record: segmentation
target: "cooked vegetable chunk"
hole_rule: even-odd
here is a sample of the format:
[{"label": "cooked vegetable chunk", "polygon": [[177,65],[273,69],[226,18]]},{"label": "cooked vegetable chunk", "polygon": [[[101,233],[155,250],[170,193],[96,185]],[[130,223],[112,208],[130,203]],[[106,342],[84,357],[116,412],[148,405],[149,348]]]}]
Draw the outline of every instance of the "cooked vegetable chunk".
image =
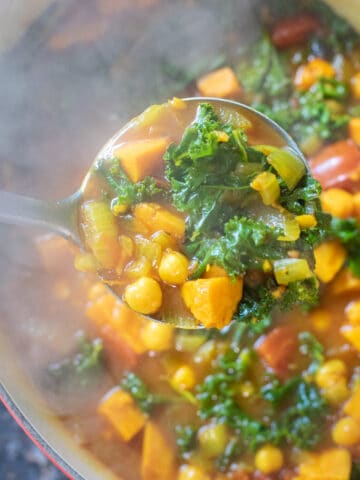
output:
[{"label": "cooked vegetable chunk", "polygon": [[175,472],[174,454],[172,449],[158,426],[153,421],[149,421],[146,425],[144,433],[142,453],[141,469],[142,479],[145,480],[172,480],[176,477]]},{"label": "cooked vegetable chunk", "polygon": [[351,471],[351,458],[350,454],[347,450],[339,448],[337,449],[333,448],[318,454],[309,454],[304,461],[299,464],[299,476],[295,477],[295,480],[349,480]]},{"label": "cooked vegetable chunk", "polygon": [[200,92],[203,96],[225,98],[238,97],[241,93],[241,87],[233,70],[229,67],[225,67],[214,71],[200,78],[197,82],[197,87]]},{"label": "cooked vegetable chunk", "polygon": [[106,396],[99,405],[98,410],[100,414],[106,417],[124,441],[130,441],[144,426],[147,418],[136,405],[131,395],[119,389],[115,389]]},{"label": "cooked vegetable chunk", "polygon": [[168,138],[151,138],[149,139],[139,140],[125,143],[117,147],[113,154],[120,160],[121,165],[133,183],[137,182],[149,175],[159,175],[164,167],[163,156],[170,142]]},{"label": "cooked vegetable chunk", "polygon": [[314,251],[316,265],[315,268],[315,272],[317,276],[322,282],[327,283],[334,279],[335,275],[339,272],[343,265],[345,261],[346,257],[346,251],[339,241],[335,240],[331,240],[323,243],[316,247]]},{"label": "cooked vegetable chunk", "polygon": [[295,350],[298,341],[295,333],[290,326],[282,326],[274,329],[264,337],[259,340],[255,347],[257,352],[260,356],[273,370],[276,375],[283,377],[287,375],[288,367]]},{"label": "cooked vegetable chunk", "polygon": [[239,278],[233,281],[228,277],[216,277],[208,279],[201,279],[185,282],[182,288],[182,296],[187,306],[191,311],[197,321],[198,322],[208,328],[216,327],[221,328],[230,322],[242,295],[243,280]]},{"label": "cooked vegetable chunk", "polygon": [[162,231],[169,233],[180,239],[183,237],[185,230],[185,221],[180,215],[176,215],[168,210],[157,204],[153,203],[140,203],[134,207],[134,217],[147,226],[151,233]]}]

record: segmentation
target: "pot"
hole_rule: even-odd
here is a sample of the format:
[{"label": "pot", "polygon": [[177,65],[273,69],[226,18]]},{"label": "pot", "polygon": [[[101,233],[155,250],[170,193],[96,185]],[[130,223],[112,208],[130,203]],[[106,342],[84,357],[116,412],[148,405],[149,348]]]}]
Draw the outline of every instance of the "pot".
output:
[{"label": "pot", "polygon": [[[65,197],[76,189],[100,147],[128,119],[153,103],[163,101],[184,89],[189,79],[222,64],[224,58],[238,56],[259,34],[255,3],[251,0],[198,0],[16,0],[2,0],[0,7],[1,30],[0,47],[1,90],[0,95],[2,133],[0,137],[0,188],[48,200]],[[70,340],[76,331],[87,327],[82,311],[85,300],[75,274],[68,270],[60,254],[47,259],[47,268],[40,262],[38,237],[44,232],[0,225],[0,385],[0,396],[15,418],[35,441],[69,478],[80,480],[118,479],[80,445],[65,428],[58,415],[64,418],[69,412],[65,397],[57,398],[56,391],[50,391],[43,377],[44,365],[54,357],[61,358],[74,348]],[[73,299],[78,287],[78,301]]]}]

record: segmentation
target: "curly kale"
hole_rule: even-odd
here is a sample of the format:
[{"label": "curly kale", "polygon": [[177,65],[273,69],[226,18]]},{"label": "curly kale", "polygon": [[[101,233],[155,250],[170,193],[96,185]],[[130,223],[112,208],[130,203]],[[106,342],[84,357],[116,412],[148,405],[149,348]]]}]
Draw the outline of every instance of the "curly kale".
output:
[{"label": "curly kale", "polygon": [[331,221],[329,236],[337,238],[340,241],[347,251],[347,263],[350,269],[355,276],[360,277],[360,225],[357,219],[353,218],[345,219],[334,218]]},{"label": "curly kale", "polygon": [[165,192],[164,189],[159,187],[153,177],[146,177],[141,181],[134,183],[130,180],[122,168],[118,159],[114,159],[108,166],[108,160],[99,160],[94,167],[95,172],[103,177],[110,190],[110,193],[116,195],[112,201],[112,205],[127,205],[127,206],[144,201]]},{"label": "curly kale", "polygon": [[275,378],[261,389],[261,393],[264,400],[270,404],[270,409],[267,415],[267,420],[252,417],[243,410],[237,401],[237,386],[245,377],[255,359],[250,350],[244,350],[238,354],[231,350],[219,358],[216,371],[206,377],[198,387],[199,416],[203,419],[209,419],[213,421],[226,423],[238,437],[242,446],[252,452],[265,443],[270,442],[280,446],[289,443],[303,449],[308,449],[317,445],[321,438],[321,430],[320,426],[327,414],[327,406],[316,385],[305,381],[300,377],[295,377],[284,383]]}]

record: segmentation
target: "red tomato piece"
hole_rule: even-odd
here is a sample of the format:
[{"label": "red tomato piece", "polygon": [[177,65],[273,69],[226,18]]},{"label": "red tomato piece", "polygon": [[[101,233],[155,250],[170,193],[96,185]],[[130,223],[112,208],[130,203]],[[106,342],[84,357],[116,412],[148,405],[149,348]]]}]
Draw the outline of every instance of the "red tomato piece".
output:
[{"label": "red tomato piece", "polygon": [[321,26],[317,18],[312,15],[304,13],[296,16],[287,17],[279,21],[275,26],[272,32],[271,37],[272,43],[279,48],[285,48],[302,43],[314,32]]},{"label": "red tomato piece", "polygon": [[356,143],[352,140],[348,139],[331,144],[326,146],[308,162],[313,175],[321,184],[324,189],[333,188],[342,188],[351,191],[356,191],[360,185],[360,150]]},{"label": "red tomato piece", "polygon": [[255,345],[255,349],[264,362],[273,370],[275,374],[281,378],[286,377],[288,370],[288,366],[296,353],[298,341],[296,334],[292,328],[288,326],[281,326],[275,328],[266,335],[260,338]]}]

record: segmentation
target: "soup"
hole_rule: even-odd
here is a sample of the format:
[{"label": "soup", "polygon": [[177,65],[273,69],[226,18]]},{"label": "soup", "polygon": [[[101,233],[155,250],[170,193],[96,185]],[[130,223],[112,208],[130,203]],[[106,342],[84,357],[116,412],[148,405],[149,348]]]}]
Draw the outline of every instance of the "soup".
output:
[{"label": "soup", "polygon": [[[108,293],[104,285],[87,274],[73,275],[73,261],[68,244],[60,239],[39,239],[38,246],[47,269],[54,272],[57,302],[68,305],[62,312],[68,321],[60,336],[66,345],[73,346],[70,324],[74,313],[85,333],[77,338],[79,347],[65,356],[61,353],[65,348],[44,353],[37,342],[37,378],[47,399],[77,441],[124,480],[271,480],[349,480],[359,477],[360,451],[360,426],[359,353],[360,347],[359,186],[359,39],[349,26],[318,2],[277,2],[269,2],[262,13],[265,35],[245,57],[206,74],[188,85],[186,93],[231,98],[249,103],[272,117],[294,137],[309,160],[313,174],[322,185],[322,209],[332,217],[322,216],[324,239],[316,230],[315,247],[315,273],[320,286],[320,300],[315,300],[312,288],[295,290],[296,301],[302,295],[301,305],[287,312],[277,309],[291,287],[282,284],[269,295],[259,288],[258,279],[249,276],[241,303],[241,319],[222,328],[190,332],[146,320]],[[316,188],[301,192],[306,196],[293,206],[295,215],[313,215],[295,210],[320,194]],[[86,189],[87,201],[103,199],[90,176]],[[93,258],[79,256],[74,263],[83,270],[93,270]],[[195,117],[191,110],[182,127],[171,131],[177,144],[184,129]],[[116,276],[110,267],[103,269],[104,281],[117,283],[123,274]],[[54,257],[63,259],[55,272]],[[308,232],[322,224],[307,224]],[[180,244],[170,249],[179,252]],[[301,308],[306,303],[309,308],[304,312]]]},{"label": "soup", "polygon": [[[220,106],[211,102],[174,99],[166,104],[152,106],[122,129],[100,153],[84,185],[80,220],[85,243],[90,253],[80,254],[76,261],[77,267],[86,271],[96,269],[100,275],[131,308],[139,313],[154,315],[167,322],[184,325],[194,317],[195,322],[208,328],[223,328],[236,316],[242,321],[241,305],[246,302],[253,310],[259,305],[258,294],[274,297],[283,288],[282,303],[289,309],[298,303],[309,301],[301,291],[308,292],[316,300],[318,287],[314,276],[312,248],[322,234],[324,220],[316,194],[305,200],[306,192],[320,192],[320,186],[307,172],[304,162],[266,122],[245,109],[225,103]],[[243,300],[243,282],[246,286]]]}]

